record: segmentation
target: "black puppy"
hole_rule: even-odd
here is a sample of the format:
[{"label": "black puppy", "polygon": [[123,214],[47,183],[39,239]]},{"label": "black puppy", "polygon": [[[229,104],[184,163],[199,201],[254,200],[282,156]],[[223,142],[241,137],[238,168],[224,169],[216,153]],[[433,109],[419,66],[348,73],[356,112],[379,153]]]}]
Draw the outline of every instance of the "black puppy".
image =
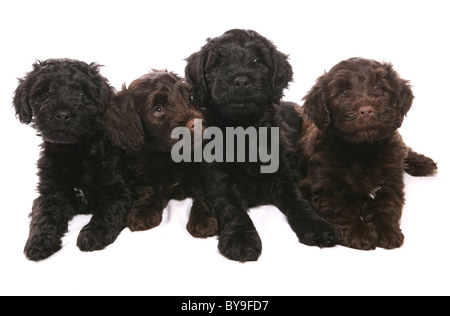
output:
[{"label": "black puppy", "polygon": [[41,156],[37,164],[39,178],[38,191],[40,196],[34,201],[31,214],[30,233],[24,251],[28,258],[35,261],[47,258],[61,248],[61,239],[68,228],[68,222],[74,215],[92,213],[91,221],[81,230],[76,244],[83,251],[100,250],[114,241],[125,226],[126,214],[131,202],[131,196],[122,172],[124,170],[122,152],[105,138],[102,126],[105,106],[112,92],[107,80],[99,74],[99,66],[94,63],[88,64],[77,60],[63,59],[50,59],[33,64],[33,70],[20,80],[14,96],[13,102],[17,116],[22,123],[32,125],[43,139]]},{"label": "black puppy", "polygon": [[[273,133],[279,132],[279,141],[276,145],[279,150],[279,165],[276,172],[268,173],[261,173],[261,166],[265,164],[259,156],[257,162],[219,162],[205,163],[203,172],[207,183],[207,200],[218,221],[219,229],[219,250],[225,256],[236,261],[253,261],[258,259],[262,250],[261,240],[247,212],[248,208],[263,204],[274,204],[286,215],[290,224],[302,243],[322,247],[333,246],[339,242],[340,236],[337,229],[317,214],[309,203],[303,199],[295,181],[299,176],[288,161],[293,149],[293,137],[298,131],[289,128],[289,124],[281,118],[289,116],[280,104],[284,89],[292,79],[293,73],[286,56],[277,50],[273,43],[254,31],[240,30],[231,30],[219,37],[208,40],[199,52],[190,55],[185,71],[187,80],[193,85],[195,98],[198,106],[204,107],[207,125],[219,127],[225,136],[227,127],[259,128],[267,126],[269,133],[266,139],[271,139]],[[271,152],[277,149],[271,146]],[[258,149],[262,148],[259,142]]]}]

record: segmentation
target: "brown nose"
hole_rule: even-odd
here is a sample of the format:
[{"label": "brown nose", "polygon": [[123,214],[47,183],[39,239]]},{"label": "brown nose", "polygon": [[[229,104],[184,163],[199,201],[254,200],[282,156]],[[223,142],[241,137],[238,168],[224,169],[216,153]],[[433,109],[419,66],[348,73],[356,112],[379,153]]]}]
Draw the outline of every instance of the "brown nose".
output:
[{"label": "brown nose", "polygon": [[364,105],[366,106],[361,106],[358,111],[359,111],[359,115],[362,117],[368,118],[372,116],[374,112],[374,108],[372,106]]},{"label": "brown nose", "polygon": [[193,132],[194,132],[194,126],[195,128],[194,121],[196,119],[192,119],[186,122],[186,127],[189,128],[190,131]]}]

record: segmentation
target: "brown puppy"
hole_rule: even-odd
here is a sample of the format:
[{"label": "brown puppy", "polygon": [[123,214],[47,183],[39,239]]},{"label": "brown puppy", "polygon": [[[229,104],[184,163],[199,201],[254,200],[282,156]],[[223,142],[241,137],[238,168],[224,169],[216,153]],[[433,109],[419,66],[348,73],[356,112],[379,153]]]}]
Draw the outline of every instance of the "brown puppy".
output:
[{"label": "brown puppy", "polygon": [[391,249],[403,245],[404,237],[399,226],[404,200],[404,171],[417,176],[433,175],[436,171],[438,166],[429,158],[416,153],[406,146],[397,130],[401,125],[404,117],[410,108],[414,97],[408,82],[400,78],[390,64],[359,58],[353,58],[338,63],[330,71],[319,78],[309,93],[304,97],[305,103],[299,112],[307,117],[298,144],[304,157],[300,168],[307,177],[299,182],[301,190],[311,201],[314,207],[327,219],[338,226],[342,235],[342,244],[349,247],[368,250],[380,247]]},{"label": "brown puppy", "polygon": [[106,131],[115,144],[127,150],[126,161],[128,169],[133,179],[133,190],[136,196],[134,204],[128,214],[127,219],[127,226],[133,231],[146,230],[159,225],[162,219],[162,214],[170,199],[182,200],[189,197],[194,199],[187,228],[194,237],[206,237],[214,235],[217,230],[217,222],[204,202],[203,185],[199,169],[199,163],[189,162],[174,162],[171,155],[171,149],[178,140],[171,138],[172,131],[177,127],[187,127],[193,134],[194,124],[194,119],[202,119],[202,113],[191,102],[190,86],[181,78],[172,72],[155,70],[132,82],[128,88],[124,87],[111,101],[106,111],[105,120]]}]

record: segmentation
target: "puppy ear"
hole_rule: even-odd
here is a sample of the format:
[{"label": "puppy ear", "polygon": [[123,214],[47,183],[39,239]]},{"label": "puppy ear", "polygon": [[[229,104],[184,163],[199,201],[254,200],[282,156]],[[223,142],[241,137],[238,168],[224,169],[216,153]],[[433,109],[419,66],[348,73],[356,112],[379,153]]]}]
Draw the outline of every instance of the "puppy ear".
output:
[{"label": "puppy ear", "polygon": [[393,66],[389,63],[384,63],[383,65],[387,71],[392,80],[395,84],[394,92],[396,93],[395,105],[397,112],[396,126],[400,127],[406,114],[411,108],[414,97],[409,81],[402,79],[398,74],[393,68]]},{"label": "puppy ear", "polygon": [[19,79],[19,84],[14,93],[13,101],[13,105],[15,109],[16,115],[22,124],[30,124],[33,116],[29,98],[33,86],[36,81],[37,72],[42,66],[40,61],[36,61],[33,65],[33,70],[27,74],[23,79]]},{"label": "puppy ear", "polygon": [[207,105],[207,95],[208,95],[203,63],[205,59],[201,51],[193,54],[186,59],[187,63],[185,70],[185,75],[187,82],[191,84],[194,92],[195,100],[194,102],[199,106],[203,107]]},{"label": "puppy ear", "polygon": [[283,91],[293,79],[293,71],[291,66],[288,60],[288,56],[280,52],[274,48],[272,53],[272,57],[274,65],[273,87],[275,92],[274,98],[274,102],[279,103],[283,95]]},{"label": "puppy ear", "polygon": [[103,66],[96,63],[92,63],[89,65],[94,72],[93,78],[94,77],[97,85],[96,90],[97,93],[99,97],[99,101],[102,105],[106,105],[108,103],[111,96],[113,92],[113,90],[109,84],[108,80],[100,74],[100,68]]},{"label": "puppy ear", "polygon": [[128,151],[137,151],[144,145],[144,132],[138,111],[135,105],[134,96],[125,90],[118,93],[117,95],[112,97],[106,108],[104,119],[105,130],[107,135],[108,135],[114,144]]},{"label": "puppy ear", "polygon": [[401,79],[401,81],[399,91],[397,96],[396,105],[398,112],[398,117],[396,123],[397,123],[397,127],[400,127],[406,114],[410,109],[411,108],[414,97],[412,90],[408,81]]},{"label": "puppy ear", "polygon": [[306,115],[320,130],[324,130],[330,123],[330,113],[327,106],[326,102],[326,98],[324,84],[324,75],[317,79],[316,83],[313,87],[303,99],[305,101],[303,107]]}]

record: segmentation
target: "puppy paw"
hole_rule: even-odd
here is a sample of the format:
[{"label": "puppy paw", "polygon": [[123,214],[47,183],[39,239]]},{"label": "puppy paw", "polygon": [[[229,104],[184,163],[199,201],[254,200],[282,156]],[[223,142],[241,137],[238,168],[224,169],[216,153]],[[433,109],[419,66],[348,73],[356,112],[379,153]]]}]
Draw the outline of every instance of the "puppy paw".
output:
[{"label": "puppy paw", "polygon": [[218,247],[220,252],[229,259],[242,262],[251,261],[257,261],[262,251],[262,244],[259,236],[255,229],[251,230],[235,230],[226,232],[222,232],[219,238],[219,243]]},{"label": "puppy paw", "polygon": [[407,159],[406,157],[405,161],[405,171],[409,174],[413,176],[429,176],[433,175],[437,173],[437,164],[430,158],[422,154],[415,152],[409,147]]},{"label": "puppy paw", "polygon": [[377,246],[387,249],[393,249],[398,248],[402,246],[404,241],[404,236],[402,233],[400,228],[396,224],[392,225],[381,224],[377,224],[376,229],[378,237],[378,241]]},{"label": "puppy paw", "polygon": [[115,241],[120,232],[120,230],[109,227],[105,225],[90,222],[85,226],[83,228],[80,232],[77,239],[77,245],[80,250],[86,252],[91,251],[100,250],[104,248],[108,245]]},{"label": "puppy paw", "polygon": [[127,218],[127,227],[132,231],[142,231],[151,229],[159,225],[162,221],[162,212],[156,211],[150,211],[137,208],[134,208],[129,211]]},{"label": "puppy paw", "polygon": [[298,222],[294,225],[291,225],[293,229],[296,233],[301,243],[312,246],[325,247],[331,247],[339,244],[341,240],[341,236],[338,228],[332,224],[323,219],[318,218],[313,221]]},{"label": "puppy paw", "polygon": [[218,224],[216,218],[210,214],[205,214],[204,216],[200,216],[189,220],[186,227],[188,231],[193,237],[200,238],[204,238],[208,237],[213,236],[217,233],[218,228]]},{"label": "puppy paw", "polygon": [[60,250],[62,246],[60,238],[55,238],[46,234],[42,234],[37,236],[30,236],[26,243],[24,250],[25,255],[29,260],[36,261],[42,260],[47,258],[56,252]]},{"label": "puppy paw", "polygon": [[365,250],[372,250],[376,248],[377,244],[377,235],[373,227],[369,225],[363,223],[359,223],[359,224],[346,227],[341,229],[342,239],[342,245],[348,247],[356,249]]}]

